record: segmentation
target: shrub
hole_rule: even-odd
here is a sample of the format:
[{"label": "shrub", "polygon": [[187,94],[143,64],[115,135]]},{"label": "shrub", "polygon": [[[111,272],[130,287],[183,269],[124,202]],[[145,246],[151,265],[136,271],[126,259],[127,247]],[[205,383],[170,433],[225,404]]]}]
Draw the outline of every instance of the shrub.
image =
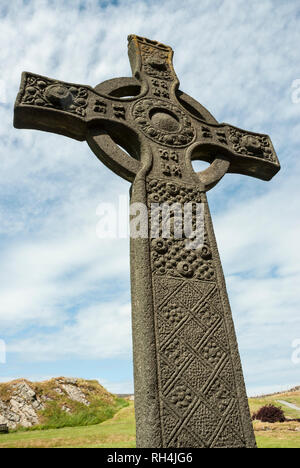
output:
[{"label": "shrub", "polygon": [[283,422],[286,420],[285,417],[283,410],[279,407],[269,404],[271,405],[262,406],[264,407],[260,408],[258,412],[253,414],[252,419],[255,420],[259,420],[263,422],[275,423],[276,422]]}]

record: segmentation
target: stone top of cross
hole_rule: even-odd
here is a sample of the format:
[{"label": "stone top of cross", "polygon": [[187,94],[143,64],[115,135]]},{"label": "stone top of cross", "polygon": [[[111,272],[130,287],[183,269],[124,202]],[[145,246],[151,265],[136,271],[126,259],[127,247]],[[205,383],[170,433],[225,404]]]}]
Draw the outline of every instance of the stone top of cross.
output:
[{"label": "stone top of cross", "polygon": [[[192,98],[179,90],[179,82],[172,64],[173,50],[166,45],[134,35],[128,37],[128,49],[133,78],[117,78],[103,82],[94,88],[88,86],[62,82],[24,71],[19,94],[16,101],[14,126],[18,128],[29,128],[53,132],[80,140],[86,140],[99,159],[115,172],[129,181],[133,181],[139,171],[148,168],[153,176],[178,180],[188,184],[191,180],[196,181],[203,190],[209,190],[228,172],[249,175],[265,180],[271,179],[281,168],[270,139],[267,135],[249,132],[227,124],[219,124],[207,110]],[[196,174],[191,165],[192,159],[202,159],[212,164],[208,169]]]}]

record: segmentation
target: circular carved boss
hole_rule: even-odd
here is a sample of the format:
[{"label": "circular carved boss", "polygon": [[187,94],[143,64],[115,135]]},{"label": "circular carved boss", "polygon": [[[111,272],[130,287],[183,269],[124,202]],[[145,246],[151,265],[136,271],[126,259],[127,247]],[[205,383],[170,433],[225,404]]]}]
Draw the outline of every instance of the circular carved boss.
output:
[{"label": "circular carved boss", "polygon": [[132,108],[132,114],[134,119],[138,126],[146,136],[161,144],[169,146],[182,147],[191,143],[195,136],[195,131],[189,118],[181,109],[172,103],[156,99],[145,98],[134,104]]}]

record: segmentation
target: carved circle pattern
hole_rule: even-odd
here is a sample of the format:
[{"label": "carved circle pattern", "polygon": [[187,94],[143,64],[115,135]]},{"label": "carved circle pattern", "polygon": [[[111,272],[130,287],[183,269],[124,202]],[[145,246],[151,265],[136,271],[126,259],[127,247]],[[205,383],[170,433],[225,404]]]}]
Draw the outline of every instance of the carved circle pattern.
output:
[{"label": "carved circle pattern", "polygon": [[209,328],[215,323],[218,321],[219,317],[215,310],[214,310],[206,303],[204,303],[201,307],[199,311],[202,323],[208,328]]},{"label": "carved circle pattern", "polygon": [[68,89],[64,86],[57,84],[53,84],[55,85],[51,85],[46,88],[45,95],[49,101],[55,105],[66,105],[72,102],[72,95]]},{"label": "carved circle pattern", "polygon": [[270,145],[270,141],[268,137],[263,135],[252,135],[248,133],[243,132],[234,128],[230,128],[230,141],[233,147],[234,151],[242,155],[260,157],[268,161],[277,163],[277,159],[275,155],[273,150]]},{"label": "carved circle pattern", "polygon": [[42,107],[55,109],[56,108],[83,116],[85,116],[86,112],[88,93],[84,87],[76,86],[69,86],[48,80],[42,80],[34,76],[29,76],[26,81],[24,92],[21,102],[22,104],[31,105],[36,105]]},{"label": "carved circle pattern", "polygon": [[177,304],[173,303],[171,303],[164,307],[162,311],[166,319],[170,322],[174,324],[178,323],[183,319],[184,315],[184,309]]},{"label": "carved circle pattern", "polygon": [[214,404],[217,405],[219,411],[222,413],[227,410],[228,407],[231,401],[231,396],[229,391],[219,379],[216,379],[206,393],[207,398]]},{"label": "carved circle pattern", "polygon": [[172,341],[164,351],[164,353],[167,358],[170,362],[174,363],[176,367],[180,367],[185,360],[188,356],[188,354],[180,349],[180,341],[175,337]]},{"label": "carved circle pattern", "polygon": [[203,354],[204,352],[204,357],[213,365],[214,365],[219,361],[222,356],[223,353],[222,352],[216,343],[212,341],[211,341],[204,347]]},{"label": "carved circle pattern", "polygon": [[[132,112],[135,121],[144,133],[148,137],[157,142],[168,146],[183,147],[191,143],[195,136],[195,131],[189,118],[180,108],[170,102],[156,99],[146,98],[139,101],[133,105]],[[178,130],[172,131],[166,130],[166,123],[168,120],[171,128],[171,118],[172,120],[178,122]],[[160,113],[161,122],[165,122],[160,126],[151,119],[151,113],[157,112],[156,111]],[[172,124],[175,128],[174,121]],[[166,117],[163,119],[163,114]]]},{"label": "carved circle pattern", "polygon": [[188,407],[191,403],[193,399],[193,397],[191,391],[186,386],[182,385],[177,385],[172,391],[170,397],[170,401],[177,407],[181,409],[184,409]]},{"label": "carved circle pattern", "polygon": [[[210,281],[214,280],[215,274],[211,251],[208,241],[207,234],[205,231],[203,238],[204,243],[199,245],[199,248],[188,249],[186,243],[187,239],[184,235],[180,238],[176,238],[173,231],[176,221],[174,218],[174,214],[170,209],[170,225],[171,227],[170,238],[162,238],[163,224],[160,215],[162,204],[171,206],[177,202],[184,211],[184,204],[193,202],[198,203],[202,203],[202,196],[200,191],[196,188],[192,188],[176,184],[154,179],[149,179],[147,183],[149,218],[149,225],[151,229],[151,234],[158,234],[151,240],[151,262],[153,271],[160,275],[168,274],[172,276],[186,278],[193,278]],[[196,231],[196,216],[194,213],[191,220],[193,231]],[[158,205],[153,207],[152,204]]]}]

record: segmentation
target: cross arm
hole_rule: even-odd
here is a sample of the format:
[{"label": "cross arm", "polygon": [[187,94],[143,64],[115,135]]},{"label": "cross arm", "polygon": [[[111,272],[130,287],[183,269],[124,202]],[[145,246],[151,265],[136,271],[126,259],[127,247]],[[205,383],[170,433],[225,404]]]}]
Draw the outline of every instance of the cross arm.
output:
[{"label": "cross arm", "polygon": [[55,80],[28,72],[22,74],[20,89],[16,100],[14,114],[14,126],[17,128],[23,128],[41,130],[61,134],[82,141],[87,138],[87,131],[96,121],[99,128],[99,122],[103,124],[103,128],[105,128],[105,122],[110,121],[117,125],[125,123],[128,103],[120,101],[117,97],[105,96],[89,86],[75,84]]},{"label": "cross arm", "polygon": [[211,124],[198,122],[198,142],[191,153],[191,159],[195,159],[199,158],[208,162],[213,162],[216,157],[223,155],[230,163],[227,172],[232,173],[237,173],[255,177],[264,180],[270,180],[280,169],[280,164],[270,138],[268,135],[246,131],[228,124]]},{"label": "cross arm", "polygon": [[91,91],[88,87],[75,85],[68,83],[56,81],[33,73],[23,72],[21,82],[20,89],[16,100],[14,114],[14,126],[17,128],[23,128],[40,130],[62,134],[80,140],[85,140],[86,124],[86,111],[88,96]]}]

